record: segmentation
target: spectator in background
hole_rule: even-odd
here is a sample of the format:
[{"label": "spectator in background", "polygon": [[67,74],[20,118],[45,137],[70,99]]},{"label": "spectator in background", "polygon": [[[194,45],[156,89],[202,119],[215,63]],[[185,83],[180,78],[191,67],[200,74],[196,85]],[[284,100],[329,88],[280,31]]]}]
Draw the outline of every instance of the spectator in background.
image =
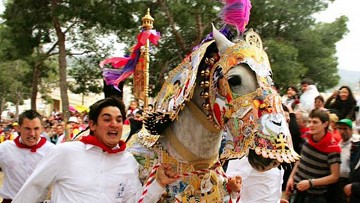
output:
[{"label": "spectator in background", "polygon": [[[2,203],[10,203],[39,162],[51,149],[54,146],[49,142],[47,142],[45,138],[40,136],[40,134],[43,130],[41,115],[35,111],[29,110],[24,112],[19,116],[20,134],[17,138],[5,142],[0,145],[0,165],[4,174],[4,181],[3,186],[0,191],[0,195],[3,199]],[[38,195],[44,197],[45,193],[39,193]]]},{"label": "spectator in background", "polygon": [[16,122],[12,123],[13,132],[12,130],[12,132],[15,137],[16,137],[20,134],[18,133],[19,131],[19,126],[18,122]]},{"label": "spectator in background", "polygon": [[329,185],[338,181],[341,160],[340,159],[340,152],[341,150],[338,144],[333,140],[332,135],[328,132],[329,120],[329,116],[326,111],[318,110],[313,110],[309,115],[309,133],[306,133],[306,141],[302,146],[300,161],[296,162],[292,172],[287,182],[286,193],[289,194],[293,193],[290,202],[295,203],[324,203],[328,202],[326,193]]},{"label": "spectator in background", "polygon": [[[296,119],[296,115],[294,114],[292,109],[291,106],[286,107],[288,106],[283,105],[283,108],[285,112],[285,117],[287,118],[287,122],[289,126],[289,130],[292,138],[293,143],[293,147],[295,151],[299,154],[300,154],[301,150],[301,146],[303,142],[303,140],[301,137],[301,133]],[[282,166],[284,169],[283,181],[282,186],[282,191],[286,191],[286,187],[287,181],[291,173],[292,167],[293,169],[294,164],[283,164]]]},{"label": "spectator in background", "polygon": [[342,138],[341,142],[339,143],[341,148],[341,153],[340,176],[339,180],[337,184],[337,190],[332,193],[333,194],[337,194],[335,195],[339,198],[331,198],[333,199],[340,203],[347,203],[346,196],[343,189],[345,185],[349,184],[350,166],[350,160],[352,136],[352,121],[349,119],[342,119],[336,123],[337,125]]},{"label": "spectator in background", "polygon": [[308,113],[313,109],[314,109],[314,103],[315,97],[319,95],[319,93],[312,79],[308,78],[304,78],[301,83],[301,87],[302,93],[300,97],[300,100],[299,109]]},{"label": "spectator in background", "polygon": [[360,201],[360,142],[358,141],[359,142],[354,142],[352,143],[350,159],[350,171],[349,181],[350,183],[345,186],[344,189],[346,196],[350,198],[350,203],[359,203]]},{"label": "spectator in background", "polygon": [[329,115],[330,121],[329,131],[330,131],[333,137],[336,141],[337,142],[339,143],[340,142],[342,138],[340,133],[338,129],[337,128],[337,124],[336,124],[339,120],[338,116],[334,113],[330,113]]},{"label": "spectator in background", "polygon": [[355,122],[355,117],[356,101],[352,93],[351,89],[347,86],[343,86],[339,88],[339,90],[334,91],[332,95],[329,97],[325,103],[325,108],[329,109],[332,112],[336,113],[338,117],[340,120],[346,118],[350,119]]},{"label": "spectator in background", "polygon": [[314,105],[314,109],[325,110],[326,110],[324,106],[324,102],[325,102],[324,98],[320,95],[316,97],[315,98]]},{"label": "spectator in background", "polygon": [[63,124],[59,123],[55,125],[55,132],[50,138],[50,142],[52,142],[54,144],[59,144],[66,141],[65,134],[65,132]]},{"label": "spectator in background", "polygon": [[305,133],[309,131],[308,124],[308,114],[305,112],[301,111],[297,111],[296,113],[295,111],[296,120],[298,125],[300,129],[300,132],[301,136]]},{"label": "spectator in background", "polygon": [[69,134],[69,138],[70,140],[76,135],[80,132],[79,123],[78,118],[74,116],[73,116],[69,118],[67,127],[68,129]]},{"label": "spectator in background", "polygon": [[289,86],[287,89],[286,95],[283,96],[283,104],[286,106],[290,106],[294,110],[299,102],[299,98],[298,89],[294,86]]},{"label": "spectator in background", "polygon": [[4,129],[4,141],[9,140],[14,140],[17,136],[13,134],[13,130],[12,125],[7,125]]},{"label": "spectator in background", "polygon": [[134,117],[137,111],[139,111],[139,105],[138,101],[132,100],[134,101],[131,101],[128,109],[126,113],[126,119],[124,123],[126,125],[130,125],[130,121],[129,119]]}]

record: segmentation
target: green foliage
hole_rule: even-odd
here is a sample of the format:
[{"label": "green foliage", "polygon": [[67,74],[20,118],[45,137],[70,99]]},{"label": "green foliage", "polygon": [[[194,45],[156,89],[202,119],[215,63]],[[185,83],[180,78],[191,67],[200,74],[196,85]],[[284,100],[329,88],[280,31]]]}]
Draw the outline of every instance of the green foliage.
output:
[{"label": "green foliage", "polygon": [[10,102],[17,103],[17,102],[21,103],[25,99],[29,97],[30,93],[30,88],[22,82],[27,80],[26,76],[30,69],[29,65],[25,61],[19,60],[15,61],[9,61],[0,63],[0,91],[1,98],[5,98],[5,100]]},{"label": "green foliage", "polygon": [[88,56],[90,57],[76,59],[75,63],[69,71],[69,76],[74,80],[69,83],[69,88],[73,93],[78,94],[82,94],[87,95],[90,93],[99,93],[102,91],[102,87],[101,72],[98,66],[98,60],[97,58],[93,56]]},{"label": "green foliage", "polygon": [[[136,37],[141,29],[141,20],[149,7],[154,20],[154,28],[162,34],[158,47],[151,46],[150,78],[151,84],[155,86],[151,94],[156,95],[164,81],[164,77],[171,70],[176,67],[207,34],[211,32],[211,22],[215,24],[218,29],[222,26],[218,14],[222,5],[221,1],[195,0],[181,0],[135,1],[119,0],[113,1],[79,0],[60,1],[56,10],[52,11],[50,6],[51,0],[14,0],[7,3],[4,16],[5,21],[0,30],[0,61],[23,58],[32,67],[36,64],[41,63],[41,80],[39,84],[42,90],[46,88],[45,81],[58,81],[57,72],[54,68],[59,64],[51,56],[57,54],[58,49],[49,50],[43,47],[52,47],[58,40],[55,34],[52,19],[57,16],[66,35],[67,51],[68,56],[82,55],[71,67],[69,73],[75,80],[71,85],[71,89],[75,92],[86,94],[100,89],[92,82],[101,78],[97,64],[102,59],[109,57],[110,50],[98,39],[109,34],[116,34],[120,42],[127,45],[127,50],[137,42]],[[338,83],[336,50],[335,43],[342,39],[347,32],[346,23],[348,18],[342,17],[331,23],[315,23],[313,14],[326,9],[331,0],[252,0],[252,7],[250,20],[248,28],[253,28],[261,36],[272,66],[274,81],[282,87],[297,83],[304,77],[309,77],[314,80],[321,91],[333,87]],[[27,79],[26,83],[29,87],[31,80]],[[26,77],[31,77],[31,70]],[[83,56],[92,56],[89,58]]]},{"label": "green foliage", "polygon": [[335,43],[342,39],[348,30],[346,26],[347,18],[343,16],[331,23],[315,23],[315,19],[312,15],[326,9],[329,3],[333,2],[333,0],[319,0],[315,1],[311,0],[264,0],[252,0],[252,6],[250,21],[248,27],[254,28],[261,36],[265,45],[269,48],[267,52],[269,56],[274,75],[274,81],[280,85],[281,89],[285,89],[290,84],[296,85],[302,78],[307,77],[312,78],[321,92],[337,85],[339,81],[339,77],[337,73],[337,59],[335,56],[336,50]]},{"label": "green foliage", "polygon": [[282,41],[274,39],[271,39],[266,42],[267,51],[272,68],[273,74],[273,79],[278,86],[282,87],[286,87],[290,85],[295,85],[299,84],[301,78],[304,74],[306,72],[306,68],[298,61],[298,51],[296,47],[290,42],[286,41]]}]

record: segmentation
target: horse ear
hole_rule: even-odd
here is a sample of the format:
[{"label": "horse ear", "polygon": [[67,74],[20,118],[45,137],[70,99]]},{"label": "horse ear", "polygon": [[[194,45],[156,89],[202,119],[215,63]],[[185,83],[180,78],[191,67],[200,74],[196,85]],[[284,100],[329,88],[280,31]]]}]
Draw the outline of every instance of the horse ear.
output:
[{"label": "horse ear", "polygon": [[234,43],[233,43],[227,39],[224,35],[217,30],[213,24],[212,23],[213,31],[213,36],[215,40],[217,47],[219,51],[220,56],[223,55],[228,48],[234,45]]}]

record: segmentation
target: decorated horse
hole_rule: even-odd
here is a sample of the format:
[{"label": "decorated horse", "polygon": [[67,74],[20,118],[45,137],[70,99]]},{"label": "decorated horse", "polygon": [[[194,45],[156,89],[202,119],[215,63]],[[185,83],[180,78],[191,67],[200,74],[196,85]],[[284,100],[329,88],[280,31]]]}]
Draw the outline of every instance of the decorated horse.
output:
[{"label": "decorated horse", "polygon": [[[128,150],[133,153],[141,166],[141,176],[145,186],[150,185],[159,163],[171,163],[179,175],[178,181],[168,186],[160,202],[231,202],[239,196],[232,197],[227,184],[228,179],[221,166],[222,161],[234,158],[240,158],[249,154],[253,155],[251,160],[253,165],[262,165],[260,160],[267,159],[274,163],[289,163],[294,162],[300,158],[293,149],[291,138],[282,107],[280,98],[272,87],[272,73],[268,58],[262,47],[262,42],[258,34],[251,30],[245,31],[246,22],[237,26],[241,31],[239,37],[232,42],[224,35],[213,27],[213,32],[184,59],[182,63],[170,72],[158,95],[154,104],[154,111],[146,111],[144,117],[144,128],[133,135],[128,143]],[[220,147],[223,140],[224,146],[220,154]],[[242,1],[244,7],[251,2]]]},{"label": "decorated horse", "polygon": [[[129,149],[137,159],[142,167],[142,174],[145,180],[150,178],[149,174],[158,163],[171,163],[180,175],[180,179],[174,184],[167,187],[167,192],[163,197],[164,202],[230,202],[229,193],[226,186],[227,178],[221,167],[220,161],[233,158],[239,158],[251,152],[257,154],[259,159],[266,158],[281,163],[289,163],[294,162],[300,158],[293,149],[291,138],[286,122],[281,104],[281,100],[276,91],[272,89],[272,74],[267,55],[263,50],[261,39],[256,33],[251,30],[246,32],[243,37],[234,43],[230,41],[218,31],[213,29],[213,38],[197,47],[181,64],[171,71],[156,100],[154,112],[147,112],[145,119],[146,130],[138,132],[129,143]],[[221,155],[219,151],[222,139],[225,139],[225,146]]]}]

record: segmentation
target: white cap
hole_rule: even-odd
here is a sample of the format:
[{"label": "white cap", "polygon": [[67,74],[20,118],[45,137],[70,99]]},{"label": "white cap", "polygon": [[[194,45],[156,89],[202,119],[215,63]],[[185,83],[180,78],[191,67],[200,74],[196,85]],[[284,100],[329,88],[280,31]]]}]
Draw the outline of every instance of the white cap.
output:
[{"label": "white cap", "polygon": [[77,117],[70,117],[68,121],[70,124],[70,122],[79,123]]}]

